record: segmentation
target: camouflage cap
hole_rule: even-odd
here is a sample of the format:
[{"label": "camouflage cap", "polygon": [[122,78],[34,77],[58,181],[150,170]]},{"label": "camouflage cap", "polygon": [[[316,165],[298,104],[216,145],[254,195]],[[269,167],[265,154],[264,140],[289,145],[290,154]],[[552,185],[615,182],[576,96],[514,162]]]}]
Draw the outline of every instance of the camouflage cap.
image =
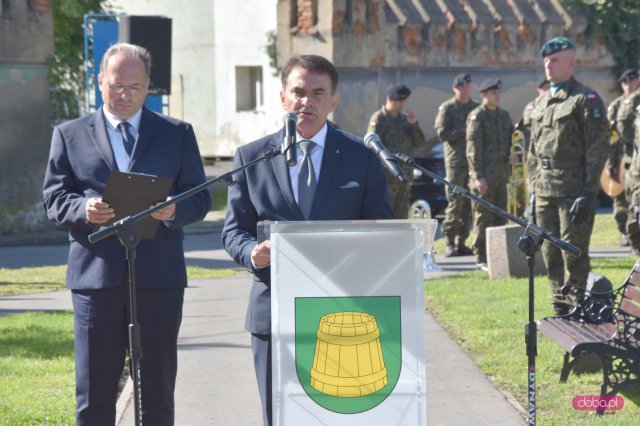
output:
[{"label": "camouflage cap", "polygon": [[466,83],[468,84],[472,82],[470,75],[466,73],[462,73],[457,75],[456,75],[453,80],[452,86],[455,87],[462,85]]},{"label": "camouflage cap", "polygon": [[639,74],[637,69],[627,69],[622,73],[618,79],[618,82],[627,82],[636,78],[638,78]]},{"label": "camouflage cap", "polygon": [[412,91],[406,86],[402,84],[390,84],[386,90],[387,96],[393,100],[403,100],[409,97]]},{"label": "camouflage cap", "polygon": [[572,40],[566,37],[555,37],[544,44],[540,52],[543,58],[561,51],[576,48]]},{"label": "camouflage cap", "polygon": [[500,90],[501,88],[501,79],[491,78],[483,81],[479,87],[479,91],[481,92],[485,92],[491,90]]}]

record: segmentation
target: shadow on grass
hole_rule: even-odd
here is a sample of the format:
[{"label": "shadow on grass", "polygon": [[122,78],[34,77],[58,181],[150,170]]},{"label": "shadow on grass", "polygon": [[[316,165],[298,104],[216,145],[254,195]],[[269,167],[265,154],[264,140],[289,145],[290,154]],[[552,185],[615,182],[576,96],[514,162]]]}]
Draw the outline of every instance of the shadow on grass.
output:
[{"label": "shadow on grass", "polygon": [[640,389],[636,388],[631,388],[623,390],[620,393],[623,395],[624,399],[633,402],[635,405],[640,406]]},{"label": "shadow on grass", "polygon": [[0,335],[0,357],[7,357],[51,359],[61,357],[69,357],[73,355],[74,349],[73,327],[71,318],[71,328],[63,324],[65,320],[64,316],[71,316],[69,312],[43,312],[37,314],[37,318],[12,322],[6,326],[2,327]]}]

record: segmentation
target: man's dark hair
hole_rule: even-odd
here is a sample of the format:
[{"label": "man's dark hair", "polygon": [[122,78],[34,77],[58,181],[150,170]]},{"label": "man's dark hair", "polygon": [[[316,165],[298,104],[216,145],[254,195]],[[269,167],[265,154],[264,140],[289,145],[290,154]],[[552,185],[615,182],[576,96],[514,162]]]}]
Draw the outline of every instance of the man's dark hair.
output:
[{"label": "man's dark hair", "polygon": [[323,57],[318,55],[293,55],[288,61],[281,73],[281,78],[282,88],[285,89],[289,75],[294,68],[298,67],[320,74],[326,74],[330,76],[332,87],[332,93],[336,93],[339,79],[338,71],[330,61]]}]

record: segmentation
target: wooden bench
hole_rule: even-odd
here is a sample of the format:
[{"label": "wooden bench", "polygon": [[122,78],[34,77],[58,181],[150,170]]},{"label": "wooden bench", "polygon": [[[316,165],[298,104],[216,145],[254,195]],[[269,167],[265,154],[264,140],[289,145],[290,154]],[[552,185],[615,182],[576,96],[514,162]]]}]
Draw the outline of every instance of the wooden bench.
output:
[{"label": "wooden bench", "polygon": [[[581,357],[589,353],[595,353],[602,363],[603,379],[601,386],[601,396],[612,396],[626,388],[640,386],[640,261],[638,261],[625,281],[620,287],[607,293],[600,293],[581,291],[577,293],[577,307],[570,313],[564,316],[544,318],[537,322],[540,332],[558,344],[566,350],[559,382],[566,382],[570,372]],[[602,415],[604,409],[597,412]]]}]

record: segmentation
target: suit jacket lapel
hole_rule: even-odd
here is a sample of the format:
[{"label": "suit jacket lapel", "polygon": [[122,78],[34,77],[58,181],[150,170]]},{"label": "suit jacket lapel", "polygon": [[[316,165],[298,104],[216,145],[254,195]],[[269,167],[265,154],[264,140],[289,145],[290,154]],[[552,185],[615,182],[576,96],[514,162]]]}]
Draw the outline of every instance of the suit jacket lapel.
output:
[{"label": "suit jacket lapel", "polygon": [[[284,155],[280,155],[270,160],[269,160],[271,164],[282,194],[287,204],[293,212],[297,215],[299,219],[304,220],[304,217],[295,199],[291,185],[289,169],[286,163]],[[281,149],[283,138],[284,140],[284,129],[282,129],[277,135],[278,140],[276,141],[275,146]]]},{"label": "suit jacket lapel", "polygon": [[138,131],[138,136],[134,146],[129,167],[129,171],[133,170],[136,162],[141,156],[148,146],[156,131],[157,127],[154,123],[157,117],[143,106],[139,130]]},{"label": "suit jacket lapel", "polygon": [[90,126],[89,133],[97,149],[100,153],[110,170],[118,170],[117,164],[113,152],[106,127],[104,115],[101,108],[94,113],[89,125]]},{"label": "suit jacket lapel", "polygon": [[334,187],[334,180],[341,165],[342,156],[340,153],[339,133],[335,128],[328,124],[327,134],[325,144],[321,168],[318,183],[314,197],[310,215],[310,219],[313,219],[318,206],[322,205],[325,201],[328,195],[330,188]]}]

